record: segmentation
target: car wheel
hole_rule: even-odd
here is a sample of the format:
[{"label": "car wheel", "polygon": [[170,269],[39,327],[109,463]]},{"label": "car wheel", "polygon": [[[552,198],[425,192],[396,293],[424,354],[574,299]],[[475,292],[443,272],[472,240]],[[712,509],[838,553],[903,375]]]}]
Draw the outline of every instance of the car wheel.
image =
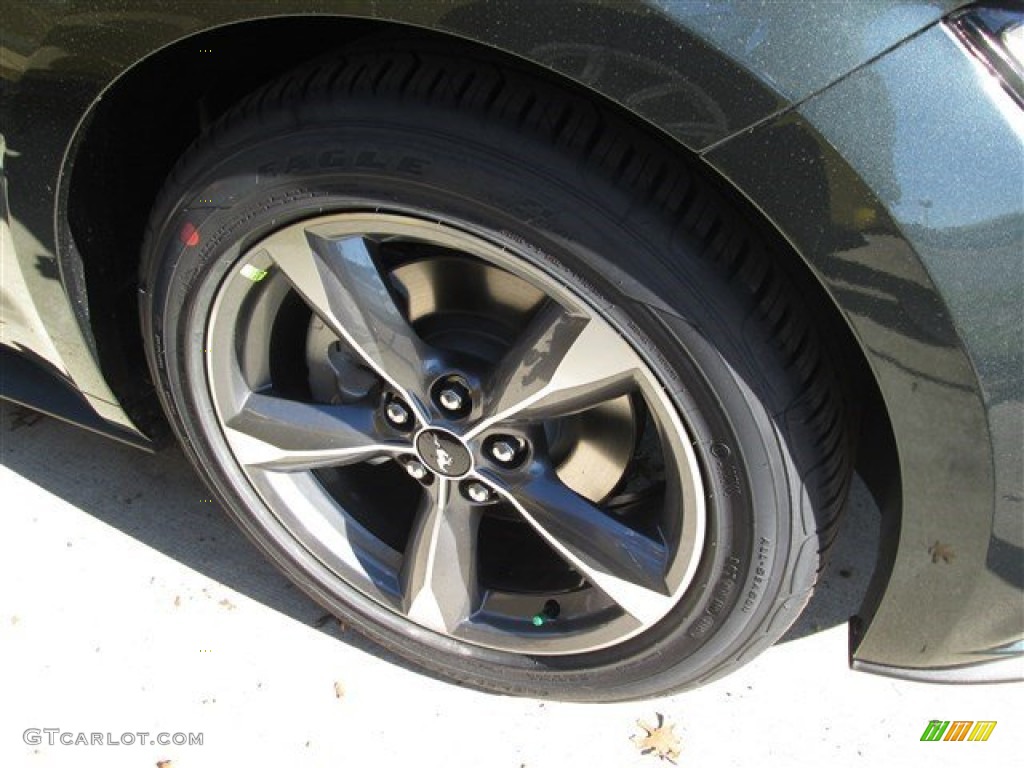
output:
[{"label": "car wheel", "polygon": [[705,682],[732,669],[781,636],[809,597],[850,480],[849,416],[812,316],[750,221],[704,171],[618,111],[504,63],[427,51],[417,55],[365,53],[313,64],[260,90],[221,118],[180,161],[153,212],[141,273],[143,326],[150,362],[166,411],[192,462],[243,529],[299,586],[351,625],[418,665],[471,685],[498,691],[582,700],[639,698]]}]

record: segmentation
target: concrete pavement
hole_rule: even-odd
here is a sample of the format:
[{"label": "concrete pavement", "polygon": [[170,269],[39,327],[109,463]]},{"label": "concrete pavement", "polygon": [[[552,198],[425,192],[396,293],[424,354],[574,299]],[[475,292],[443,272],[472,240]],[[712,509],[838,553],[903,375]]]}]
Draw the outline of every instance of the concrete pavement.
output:
[{"label": "concrete pavement", "polygon": [[[654,724],[658,712],[676,728],[682,766],[840,766],[851,765],[1008,766],[1021,755],[1024,685],[936,687],[852,673],[846,666],[846,617],[855,610],[868,577],[877,526],[870,499],[858,488],[829,571],[810,609],[784,640],[738,673],[698,691],[634,704],[583,705],[501,697],[463,689],[415,672],[331,620],[273,570],[222,515],[176,448],[151,456],[4,403],[0,416],[0,766],[154,766],[169,759],[171,768],[202,766],[529,766],[656,766],[658,758],[640,754],[632,740],[638,719]],[[919,739],[929,719],[997,720],[988,743],[922,743]],[[133,744],[62,745],[60,733],[111,736],[142,732]],[[160,734],[202,733],[202,745],[149,744]]]}]

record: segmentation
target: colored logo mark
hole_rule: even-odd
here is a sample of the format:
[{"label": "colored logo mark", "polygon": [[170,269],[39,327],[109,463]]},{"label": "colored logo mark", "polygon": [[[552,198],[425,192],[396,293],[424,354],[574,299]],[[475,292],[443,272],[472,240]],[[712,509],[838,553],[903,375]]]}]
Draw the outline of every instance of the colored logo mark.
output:
[{"label": "colored logo mark", "polygon": [[997,721],[952,721],[930,720],[920,740],[925,741],[987,741],[997,724]]}]

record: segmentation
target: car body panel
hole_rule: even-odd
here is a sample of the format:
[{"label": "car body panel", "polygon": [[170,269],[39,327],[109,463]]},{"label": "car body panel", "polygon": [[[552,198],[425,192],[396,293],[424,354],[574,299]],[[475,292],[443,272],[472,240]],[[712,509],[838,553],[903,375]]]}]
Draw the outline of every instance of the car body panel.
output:
[{"label": "car body panel", "polygon": [[[27,223],[33,216],[12,217],[9,207],[7,174],[0,157],[0,346],[19,351],[26,359],[23,365],[4,365],[0,377],[0,396],[27,403],[35,391],[39,395],[32,402],[45,411],[137,445],[144,446],[150,442],[131,421],[110,389],[96,361],[91,343],[91,330],[81,325],[69,302],[54,251],[52,227],[34,228]],[[31,181],[26,186],[36,199],[23,202],[26,209],[36,210],[36,223],[44,225],[52,220],[53,200],[40,195]],[[0,149],[7,151],[0,136]]]},{"label": "car body panel", "polygon": [[[10,212],[3,221],[3,343],[30,353],[49,373],[73,385],[113,434],[142,444],[155,435],[148,425],[132,424],[101,369],[80,254],[67,222],[68,188],[77,145],[97,104],[140,64],[175,46],[189,46],[197,57],[218,55],[202,43],[233,23],[317,13],[332,24],[362,19],[401,22],[486,44],[549,68],[640,116],[707,161],[767,215],[810,266],[853,329],[881,389],[898,442],[901,486],[890,544],[854,636],[856,660],[876,669],[962,668],[967,661],[1000,658],[996,647],[1020,635],[1021,541],[1021,426],[1020,285],[1013,249],[1021,234],[1020,187],[1013,188],[1013,147],[1020,148],[1019,111],[1007,110],[989,80],[937,21],[965,2],[775,2],[569,2],[563,3],[370,0],[227,3],[124,2],[8,2],[0,44],[0,91]],[[995,207],[987,214],[980,202],[958,213],[941,204],[954,186]],[[906,158],[928,162],[935,171],[916,181]],[[978,295],[994,279],[1005,289],[995,297]],[[1000,143],[1009,147],[1009,165],[1000,167]]]},{"label": "car body panel", "polygon": [[[1024,403],[1024,215],[1021,208],[1021,180],[1024,176],[1024,115],[943,27],[935,27],[789,113],[708,154],[706,158],[748,194],[811,263],[848,318],[872,366],[888,408],[899,451],[902,491],[898,552],[881,601],[855,640],[854,659],[867,664],[913,669],[950,668],[1004,657],[997,647],[1019,636],[1022,619],[1022,446]],[[828,212],[808,210],[820,200]],[[765,158],[759,167],[752,167],[751,158]],[[802,168],[800,179],[786,172]]]},{"label": "car body panel", "polygon": [[[7,3],[0,68],[5,118],[3,129],[14,179],[9,194],[14,215],[8,227],[12,240],[2,253],[5,274],[21,276],[34,305],[46,308],[47,339],[39,321],[6,311],[4,321],[9,344],[31,351],[52,373],[72,383],[101,418],[144,440],[146,434],[126,417],[100,371],[80,260],[63,216],[48,213],[65,206],[76,137],[102,92],[132,67],[161,48],[237,21],[302,14],[386,20],[444,31],[506,50],[571,77],[651,121],[692,149],[705,148],[786,107],[939,18],[959,3],[919,1],[884,8],[850,1],[845,13],[836,13],[834,2],[781,2],[770,15],[735,0],[708,5],[688,2],[637,3],[593,2],[550,3],[374,0],[257,2],[247,4],[168,2],[154,10],[150,4],[64,0]],[[822,47],[821,28],[842,45]],[[195,55],[217,55],[197,42]],[[795,24],[813,20],[817,28]]]},{"label": "car body panel", "polygon": [[[7,3],[0,69],[5,118],[3,129],[16,182],[8,192],[15,216],[8,228],[14,238],[2,255],[7,275],[59,275],[63,286],[36,280],[26,282],[36,305],[48,307],[45,323],[53,329],[49,340],[40,339],[38,326],[7,311],[4,330],[18,347],[29,350],[55,374],[74,384],[99,416],[145,441],[149,425],[139,428],[123,415],[113,391],[101,374],[89,313],[80,259],[64,217],[47,213],[65,206],[76,138],[102,93],[146,57],[179,41],[195,39],[196,56],[216,56],[215,49],[201,47],[202,33],[240,21],[301,15],[383,20],[444,31],[508,51],[574,79],[650,121],[692,150],[702,150],[790,106],[964,4],[962,0],[918,0],[889,4],[867,4],[849,0],[838,13],[834,2],[790,0],[766,8],[735,0],[707,4],[669,0],[649,3],[587,2],[495,2],[373,0],[253,2],[248,4],[168,2],[156,9],[145,3],[84,0]],[[70,314],[60,296],[66,291],[72,298]],[[31,162],[31,171],[18,168],[22,162]]]}]

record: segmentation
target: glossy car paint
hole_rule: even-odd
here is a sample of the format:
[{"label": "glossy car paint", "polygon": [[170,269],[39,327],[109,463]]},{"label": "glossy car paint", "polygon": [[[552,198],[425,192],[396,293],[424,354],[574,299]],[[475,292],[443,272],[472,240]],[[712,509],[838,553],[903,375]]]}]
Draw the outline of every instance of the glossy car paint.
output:
[{"label": "glossy car paint", "polygon": [[339,33],[370,20],[423,27],[502,49],[578,82],[647,120],[718,170],[779,229],[829,292],[871,365],[898,447],[899,477],[889,498],[876,487],[891,533],[870,598],[854,628],[855,660],[864,666],[914,675],[1000,657],[996,647],[1019,639],[1021,572],[1022,296],[1021,111],[939,21],[963,2],[776,2],[526,3],[524,2],[259,2],[235,4],[72,2],[8,2],[2,34],[2,111],[9,224],[3,233],[3,343],[26,352],[83,393],[108,433],[138,443],[154,430],[133,401],[145,394],[122,391],[104,353],[102,290],[88,283],[67,207],[78,151],[89,136],[91,117],[143,66],[188,54],[198,73],[235,23],[316,25]]},{"label": "glossy car paint", "polygon": [[[856,642],[856,658],[862,662],[910,668],[954,667],[974,659],[999,658],[996,646],[1020,633],[1022,576],[1021,495],[1022,395],[1024,276],[1022,199],[1024,115],[943,27],[934,27],[800,107],[710,154],[708,159],[755,199],[826,281],[852,323],[881,386],[898,443],[903,487],[899,555],[877,614]],[[793,184],[804,193],[799,197],[778,194]],[[950,548],[949,559],[934,556],[935,545]],[[808,210],[808,205],[823,206],[829,212]],[[755,168],[750,158],[765,160]]]}]

